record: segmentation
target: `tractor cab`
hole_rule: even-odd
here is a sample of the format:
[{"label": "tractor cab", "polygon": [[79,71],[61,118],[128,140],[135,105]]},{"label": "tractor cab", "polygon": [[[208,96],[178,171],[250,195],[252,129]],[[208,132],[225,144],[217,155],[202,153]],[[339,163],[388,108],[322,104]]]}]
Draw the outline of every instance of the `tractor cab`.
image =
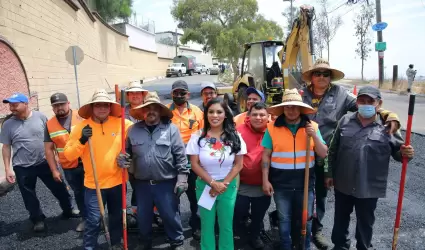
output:
[{"label": "tractor cab", "polygon": [[[281,102],[284,87],[283,83],[282,66],[279,55],[283,51],[284,45],[282,41],[262,41],[246,44],[244,46],[244,52],[241,67],[240,74],[233,86],[233,108],[236,113],[241,113],[246,111],[246,103],[247,97],[245,92],[248,87],[253,87],[263,92],[266,97],[266,104],[273,105]],[[228,96],[229,100],[232,97]]]}]

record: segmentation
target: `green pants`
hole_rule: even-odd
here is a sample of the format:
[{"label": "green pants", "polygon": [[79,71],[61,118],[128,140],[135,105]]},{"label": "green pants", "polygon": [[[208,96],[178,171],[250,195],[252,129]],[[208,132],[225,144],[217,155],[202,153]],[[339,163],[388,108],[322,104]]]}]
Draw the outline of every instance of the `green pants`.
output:
[{"label": "green pants", "polygon": [[[215,233],[215,220],[217,215],[219,227],[219,250],[234,250],[233,227],[233,218],[237,192],[237,181],[236,177],[228,186],[227,190],[222,194],[218,195],[216,200],[211,210],[208,210],[200,206],[199,207],[201,222],[201,250],[216,250]],[[196,194],[198,201],[207,183],[198,178],[196,182]]]}]

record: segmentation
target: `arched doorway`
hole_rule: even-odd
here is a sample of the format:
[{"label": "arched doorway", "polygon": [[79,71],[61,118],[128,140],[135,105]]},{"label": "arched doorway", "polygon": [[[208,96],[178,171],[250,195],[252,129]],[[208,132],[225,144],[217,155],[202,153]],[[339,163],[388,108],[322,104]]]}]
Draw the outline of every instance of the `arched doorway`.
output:
[{"label": "arched doorway", "polygon": [[29,89],[29,85],[25,69],[18,55],[12,46],[4,37],[0,36],[0,122],[4,117],[10,113],[8,105],[2,103],[2,100],[12,95],[13,93],[18,92],[22,93],[30,97],[30,106],[34,109],[38,109],[38,99],[36,93],[31,93]]}]

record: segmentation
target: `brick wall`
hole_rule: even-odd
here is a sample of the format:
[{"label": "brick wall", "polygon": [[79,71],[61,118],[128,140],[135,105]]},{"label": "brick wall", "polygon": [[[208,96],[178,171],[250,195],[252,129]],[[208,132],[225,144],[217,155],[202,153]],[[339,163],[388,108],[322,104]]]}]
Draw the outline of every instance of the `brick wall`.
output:
[{"label": "brick wall", "polygon": [[[74,67],[66,61],[65,52],[70,46],[78,45],[84,53],[84,60],[78,67],[78,76],[81,104],[87,102],[96,88],[104,88],[113,90],[115,84],[126,85],[129,81],[164,75],[167,66],[172,60],[158,58],[158,54],[131,48],[128,43],[128,37],[114,30],[102,22],[98,17],[87,12],[80,0],[0,0],[0,34],[7,39],[17,52],[25,68],[28,78],[30,92],[38,93],[38,103],[40,111],[51,114],[49,99],[50,95],[57,91],[66,93],[75,108],[77,104],[77,93],[75,84]],[[74,10],[72,6],[79,9]]]}]

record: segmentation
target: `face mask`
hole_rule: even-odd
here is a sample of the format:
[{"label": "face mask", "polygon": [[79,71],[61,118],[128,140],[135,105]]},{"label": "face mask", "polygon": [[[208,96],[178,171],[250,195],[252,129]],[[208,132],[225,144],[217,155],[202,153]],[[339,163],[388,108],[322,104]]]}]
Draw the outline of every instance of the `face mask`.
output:
[{"label": "face mask", "polygon": [[375,106],[373,105],[358,105],[358,111],[359,113],[362,117],[367,119],[373,117],[376,113]]},{"label": "face mask", "polygon": [[183,105],[186,101],[186,98],[184,97],[178,96],[180,97],[173,96],[173,98],[172,98],[174,103],[179,106]]}]

